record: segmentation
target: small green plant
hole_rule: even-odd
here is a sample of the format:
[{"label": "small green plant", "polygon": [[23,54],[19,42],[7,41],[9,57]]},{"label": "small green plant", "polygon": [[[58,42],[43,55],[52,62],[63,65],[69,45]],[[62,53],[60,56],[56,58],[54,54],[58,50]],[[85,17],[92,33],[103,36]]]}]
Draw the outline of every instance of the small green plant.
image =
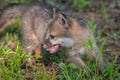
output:
[{"label": "small green plant", "polygon": [[[96,26],[95,21],[94,16],[87,22],[88,26],[93,33],[93,34],[96,34],[97,24]],[[97,42],[100,38],[101,38],[102,34],[100,31],[97,35],[95,35],[95,38]]]},{"label": "small green plant", "polygon": [[87,49],[93,51],[94,51],[94,50],[95,45],[94,47],[95,43],[94,41],[96,40],[93,40],[91,36],[88,36],[88,37],[87,41],[82,40],[81,42],[86,48]]},{"label": "small green plant", "polygon": [[99,53],[102,58],[103,55],[103,51],[106,41],[103,41],[100,46],[99,49]]},{"label": "small green plant", "polygon": [[109,17],[107,13],[107,9],[103,3],[102,6],[100,10],[102,13],[103,17],[105,21],[109,21]]},{"label": "small green plant", "polygon": [[73,7],[78,10],[82,10],[86,8],[86,7],[90,5],[90,1],[82,0],[73,0]]},{"label": "small green plant", "polygon": [[21,3],[26,4],[30,3],[31,0],[6,0],[6,2],[15,3]]},{"label": "small green plant", "polygon": [[62,72],[65,79],[67,80],[71,80],[70,76],[68,72],[69,72],[66,65],[64,63],[61,67],[62,71],[65,71],[63,72]]},{"label": "small green plant", "polygon": [[47,3],[58,8],[60,8],[62,5],[62,0],[46,0],[46,4]]},{"label": "small green plant", "polygon": [[97,27],[95,23],[95,20],[93,16],[88,22],[88,27],[89,25],[90,31],[91,29],[94,34]]},{"label": "small green plant", "polygon": [[118,57],[119,56],[115,56],[113,59],[113,61],[109,63],[108,64],[105,69],[102,70],[101,76],[103,76],[103,79],[106,79],[107,76],[108,80],[116,80],[114,79],[119,80],[120,79],[119,75],[120,77],[119,70],[118,68],[115,68],[115,64]]},{"label": "small green plant", "polygon": [[110,37],[112,39],[117,40],[115,39],[120,39],[120,37],[119,33],[116,33],[112,31],[110,33],[106,33],[108,37]]},{"label": "small green plant", "polygon": [[[21,76],[20,75],[21,70],[20,65],[21,67],[21,61],[23,57],[21,55],[20,50],[19,53],[15,52],[10,49],[7,49],[7,50],[3,48],[1,48],[0,53],[1,51],[0,58],[4,59],[0,61],[1,64],[0,65],[1,66],[0,69],[0,79],[3,80],[4,79],[5,80],[9,79],[16,80],[16,79],[20,80],[20,76],[21,77],[22,80],[24,78]],[[13,56],[15,57],[12,57]]]}]

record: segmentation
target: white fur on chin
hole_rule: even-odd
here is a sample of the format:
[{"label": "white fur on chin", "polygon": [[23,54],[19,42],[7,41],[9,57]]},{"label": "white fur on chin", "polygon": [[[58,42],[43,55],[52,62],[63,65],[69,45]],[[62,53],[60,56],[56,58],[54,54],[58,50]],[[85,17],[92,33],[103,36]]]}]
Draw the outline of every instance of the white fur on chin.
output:
[{"label": "white fur on chin", "polygon": [[54,44],[59,44],[63,47],[64,47],[68,48],[73,47],[74,43],[75,43],[73,39],[72,38],[68,38],[62,37],[64,38],[60,38],[56,40],[51,40],[51,42],[54,46]]}]

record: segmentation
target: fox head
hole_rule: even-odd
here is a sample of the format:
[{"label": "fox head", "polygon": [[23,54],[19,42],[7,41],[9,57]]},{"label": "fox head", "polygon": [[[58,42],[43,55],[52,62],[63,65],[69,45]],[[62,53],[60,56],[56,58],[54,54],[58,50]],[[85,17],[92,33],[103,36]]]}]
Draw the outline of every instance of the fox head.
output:
[{"label": "fox head", "polygon": [[54,13],[54,17],[53,18],[48,25],[47,34],[46,32],[45,38],[43,43],[43,47],[47,49],[50,53],[54,53],[58,51],[61,47],[69,48],[73,46],[74,45],[74,41],[71,37],[70,35],[70,31],[69,31],[71,27],[70,24],[71,26],[70,18],[67,16],[63,14],[59,13]]}]

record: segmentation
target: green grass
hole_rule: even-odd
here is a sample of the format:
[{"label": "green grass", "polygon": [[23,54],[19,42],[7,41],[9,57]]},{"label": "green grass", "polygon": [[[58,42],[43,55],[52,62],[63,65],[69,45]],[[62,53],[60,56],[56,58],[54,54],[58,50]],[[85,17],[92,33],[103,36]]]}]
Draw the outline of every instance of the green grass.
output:
[{"label": "green grass", "polygon": [[[30,69],[24,66],[24,64],[22,61],[32,56],[28,56],[23,50],[21,42],[21,31],[20,27],[19,22],[14,23],[16,24],[9,25],[7,29],[4,32],[0,33],[0,80],[23,80],[27,79],[34,80],[72,80],[120,80],[120,73],[118,67],[115,66],[116,61],[118,58],[118,56],[115,56],[108,64],[105,69],[99,70],[98,67],[97,62],[94,60],[90,61],[86,56],[84,57],[83,55],[83,60],[84,60],[87,66],[87,68],[85,69],[80,69],[76,68],[76,65],[72,63],[68,63],[66,62],[66,58],[64,54],[65,52],[62,50],[58,52],[59,53],[53,55],[49,54],[46,52],[44,52],[44,54],[43,58],[47,59],[50,63],[52,67],[45,67],[41,62],[40,60],[38,64],[37,62],[37,66]],[[89,1],[83,0],[74,0],[73,2],[74,8],[79,9],[81,10],[90,5]],[[88,24],[93,33],[95,33],[96,27],[94,17],[92,17]],[[104,52],[106,42],[104,40],[99,47],[99,52],[101,55],[102,56]],[[108,15],[107,15],[105,6],[103,5],[101,9],[101,11],[106,21],[109,20]],[[109,37],[115,40],[119,38],[120,36],[116,34],[118,33],[112,33],[112,32],[107,34]],[[87,43],[87,47],[90,49],[92,49],[93,45],[92,44],[93,42],[89,36],[89,38]],[[18,3],[20,2],[23,3],[27,3],[30,1],[22,0],[12,0],[12,2],[16,2],[15,1]],[[96,35],[97,42],[101,37],[101,33],[100,33]],[[15,44],[16,44],[14,49],[10,47],[13,47],[15,42]],[[59,4],[58,7],[60,6]],[[37,57],[36,58],[37,60]]]},{"label": "green grass", "polygon": [[87,67],[86,69],[76,69],[76,66],[74,64],[70,63],[63,63],[62,66],[60,66],[61,69],[57,77],[61,80],[65,80],[63,79],[68,80],[118,80],[120,79],[120,75],[118,71],[118,68],[115,68],[115,65],[114,65],[116,61],[117,57],[117,55],[110,64],[109,62],[107,66],[107,67],[101,70],[99,70],[96,62],[94,61],[92,62],[87,60],[89,60],[87,57],[86,61]]},{"label": "green grass", "polygon": [[[90,1],[86,0],[73,0],[72,3],[74,9],[78,10],[82,10],[89,6],[91,4]],[[57,1],[53,0],[46,0],[46,4],[47,3],[58,8],[62,7],[63,6],[65,5],[62,3],[62,0],[55,0]]]},{"label": "green grass", "polygon": [[46,0],[46,3],[50,5],[57,7],[55,8],[60,8],[63,4],[62,5],[62,0],[57,0],[59,1],[55,0],[57,1],[53,0]]},{"label": "green grass", "polygon": [[[43,65],[42,63],[40,64],[38,65],[41,65],[37,68],[27,69],[27,66],[26,68],[22,68],[23,65],[22,60],[25,59],[29,58],[32,56],[28,56],[25,52],[23,52],[21,44],[18,39],[17,44],[15,51],[14,49],[14,51],[11,49],[10,48],[6,49],[5,50],[4,45],[8,46],[9,48],[9,44],[10,46],[12,42],[9,41],[9,34],[6,35],[6,39],[8,43],[7,45],[4,41],[0,44],[2,44],[0,47],[0,60],[1,58],[0,63],[0,80],[25,80],[27,78],[33,79],[38,80],[36,79],[40,80],[38,79],[45,80],[54,80],[56,77],[55,71],[52,72],[52,71],[48,73],[47,72],[43,67],[42,69]],[[27,71],[28,69],[28,73]],[[40,67],[42,68],[39,68]]]},{"label": "green grass", "polygon": [[8,3],[20,3],[25,4],[29,4],[31,0],[4,0]]},{"label": "green grass", "polygon": [[73,7],[77,10],[82,10],[89,6],[91,4],[90,1],[84,0],[73,0]]},{"label": "green grass", "polygon": [[107,36],[114,40],[120,39],[120,34],[119,36],[120,33],[116,33],[112,31],[110,33],[106,33]]},{"label": "green grass", "polygon": [[[49,68],[52,70],[46,70],[45,65],[44,67],[43,63],[39,62],[37,67],[32,67],[34,68],[30,69],[26,67],[22,68],[23,67],[23,63],[22,60],[26,59],[32,56],[28,56],[23,50],[22,45],[19,38],[18,34],[21,34],[19,28],[20,28],[18,23],[14,23],[16,24],[9,25],[9,26],[6,30],[8,31],[4,31],[7,33],[4,33],[0,42],[0,80],[23,80],[27,79],[42,80],[53,80],[57,79],[62,80],[118,80],[120,79],[120,75],[117,67],[114,65],[117,59],[117,55],[111,62],[108,62],[108,64],[106,68],[101,70],[98,69],[98,66],[96,61],[95,60],[91,61],[86,57],[83,56],[83,60],[86,62],[87,68],[85,69],[77,69],[75,65],[76,64],[70,63],[66,63],[66,59],[63,51],[62,50],[57,53],[58,54],[52,55],[45,52],[44,58],[48,59],[51,63],[49,63],[55,67],[53,67]],[[11,39],[11,37],[15,39],[16,46],[14,50],[11,49],[10,46],[13,42]],[[104,41],[100,46],[100,54],[103,54],[103,51],[105,43]],[[91,49],[92,49],[92,41],[90,37],[88,40],[88,48]],[[93,32],[94,30],[96,28],[93,28]],[[94,24],[93,24],[91,25],[96,25]],[[17,27],[12,27],[15,26]],[[17,29],[18,31],[15,30]],[[56,67],[54,66],[57,65]],[[56,71],[57,69],[57,73]]]},{"label": "green grass", "polygon": [[100,10],[103,16],[103,18],[105,21],[109,21],[109,16],[108,15],[106,6],[105,6],[103,2]]},{"label": "green grass", "polygon": [[96,26],[94,17],[93,17],[88,21],[88,25],[90,29],[90,31],[91,29],[93,33],[95,33],[97,26]]}]

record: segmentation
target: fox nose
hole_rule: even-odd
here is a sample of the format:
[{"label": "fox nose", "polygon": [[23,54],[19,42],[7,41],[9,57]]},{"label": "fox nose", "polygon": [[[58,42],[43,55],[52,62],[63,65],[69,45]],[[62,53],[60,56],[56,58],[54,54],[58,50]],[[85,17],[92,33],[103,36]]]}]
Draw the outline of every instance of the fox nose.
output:
[{"label": "fox nose", "polygon": [[45,44],[49,47],[52,45],[51,43],[47,41]]},{"label": "fox nose", "polygon": [[52,44],[51,43],[49,40],[50,39],[48,39],[44,41],[43,46],[47,48],[51,47]]}]

